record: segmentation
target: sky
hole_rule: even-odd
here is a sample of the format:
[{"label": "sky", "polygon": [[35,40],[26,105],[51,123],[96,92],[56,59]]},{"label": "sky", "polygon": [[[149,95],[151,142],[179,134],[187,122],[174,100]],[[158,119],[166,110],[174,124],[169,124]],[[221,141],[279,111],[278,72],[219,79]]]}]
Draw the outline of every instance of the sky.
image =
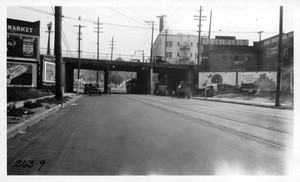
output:
[{"label": "sky", "polygon": [[[120,56],[125,60],[140,57],[143,51],[146,57],[150,55],[151,37],[151,28],[145,21],[155,21],[154,38],[154,42],[158,34],[159,22],[157,16],[166,15],[165,20],[165,28],[172,34],[182,33],[185,34],[197,35],[198,26],[198,21],[194,19],[194,15],[199,15],[200,6],[202,6],[202,16],[206,16],[205,20],[202,24],[202,35],[208,35],[210,15],[210,11],[212,11],[212,20],[211,37],[215,37],[216,35],[235,36],[239,39],[248,39],[251,46],[253,41],[258,41],[260,35],[256,32],[263,31],[262,39],[268,38],[279,33],[279,6],[284,5],[284,15],[283,28],[284,32],[294,31],[294,10],[297,1],[261,0],[244,1],[238,0],[227,0],[223,1],[219,0],[202,1],[190,0],[183,1],[175,0],[130,1],[126,0],[122,1],[115,0],[109,1],[90,1],[87,3],[82,3],[85,1],[63,1],[59,1],[59,5],[62,6],[63,21],[62,26],[65,39],[63,42],[63,50],[68,50],[74,51],[71,56],[76,56],[78,47],[78,28],[73,25],[82,25],[82,39],[81,43],[82,57],[96,58],[97,46],[96,22],[99,17],[103,33],[100,34],[100,58],[110,59],[112,36],[114,39],[114,59]],[[47,24],[50,22],[54,23],[53,11],[57,1],[35,1],[39,3],[32,3],[32,1],[25,1],[21,3],[17,1],[7,1],[6,12],[6,17],[16,19],[27,21],[41,21],[40,36],[41,53],[46,52],[47,44]],[[51,34],[51,48],[54,49],[54,34]]]}]

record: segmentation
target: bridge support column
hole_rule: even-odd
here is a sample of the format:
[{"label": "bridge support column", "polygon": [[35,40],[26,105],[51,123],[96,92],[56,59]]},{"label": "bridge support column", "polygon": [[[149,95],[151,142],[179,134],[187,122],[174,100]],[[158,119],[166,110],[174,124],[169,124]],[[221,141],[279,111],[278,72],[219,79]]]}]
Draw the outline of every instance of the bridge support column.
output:
[{"label": "bridge support column", "polygon": [[104,71],[104,93],[107,94],[108,92],[108,86],[110,78],[109,77],[109,67],[107,66]]},{"label": "bridge support column", "polygon": [[154,90],[153,74],[153,68],[149,68],[149,78],[150,86],[148,92],[148,94],[152,94]]}]

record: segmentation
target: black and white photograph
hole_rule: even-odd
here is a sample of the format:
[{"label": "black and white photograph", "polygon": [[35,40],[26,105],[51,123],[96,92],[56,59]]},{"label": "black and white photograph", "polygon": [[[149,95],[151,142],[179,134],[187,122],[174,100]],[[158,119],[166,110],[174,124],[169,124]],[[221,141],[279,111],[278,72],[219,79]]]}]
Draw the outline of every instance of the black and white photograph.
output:
[{"label": "black and white photograph", "polygon": [[1,101],[2,122],[1,181],[181,181],[295,181],[300,180],[299,136],[297,114],[297,78],[297,55],[300,25],[300,2],[280,0],[152,0],[148,1],[128,0],[57,1],[43,0],[29,1],[5,0],[1,9],[1,43],[7,42],[1,46],[2,70],[2,77]]}]

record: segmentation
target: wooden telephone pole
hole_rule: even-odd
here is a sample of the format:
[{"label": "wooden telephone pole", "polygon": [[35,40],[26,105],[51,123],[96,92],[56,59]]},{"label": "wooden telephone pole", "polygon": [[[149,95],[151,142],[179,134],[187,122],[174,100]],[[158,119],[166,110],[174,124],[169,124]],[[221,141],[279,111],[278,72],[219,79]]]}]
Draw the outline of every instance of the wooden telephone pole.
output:
[{"label": "wooden telephone pole", "polygon": [[[99,30],[104,28],[99,26],[104,24],[103,23],[99,23],[99,16],[98,18],[98,22],[94,24],[97,24],[97,27],[93,27],[97,29],[98,30],[93,32],[97,33],[97,59],[99,62],[99,34],[104,32]],[[99,79],[98,81],[99,77],[98,79],[99,75],[99,71],[97,69],[96,76],[96,83],[98,83]]]},{"label": "wooden telephone pole", "polygon": [[199,26],[198,35],[198,60],[197,65],[200,65],[201,51],[201,31],[202,21],[206,21],[207,20],[202,18],[206,18],[206,16],[202,16],[202,10],[203,12],[202,6],[201,7],[200,5],[199,16],[197,15],[195,15],[193,16],[199,19],[194,19],[199,21],[198,28]]},{"label": "wooden telephone pole", "polygon": [[280,6],[280,10],[279,31],[279,37],[278,48],[277,53],[278,51],[277,64],[277,84],[276,91],[275,106],[280,106],[280,90],[281,74],[281,63],[282,47],[282,37],[283,21],[283,6]]},{"label": "wooden telephone pole", "polygon": [[[55,53],[54,51],[55,57],[55,97],[56,99],[61,101],[63,97],[62,88],[62,68],[61,70],[62,64],[62,52],[61,35],[62,17],[62,7],[57,7],[56,5],[55,10]],[[50,32],[49,33],[50,35]]]},{"label": "wooden telephone pole", "polygon": [[[82,39],[81,38],[81,33],[82,35],[81,30],[81,28],[86,26],[81,26],[80,24],[78,25],[74,25],[74,27],[78,27],[79,28],[78,39],[78,67],[77,80],[78,78],[77,85],[77,94],[79,94],[79,89],[80,83],[79,85],[80,75],[80,69],[81,60],[81,56],[80,52],[81,54],[80,46],[81,48],[80,44]],[[79,20],[81,20],[81,17],[79,17]]]}]

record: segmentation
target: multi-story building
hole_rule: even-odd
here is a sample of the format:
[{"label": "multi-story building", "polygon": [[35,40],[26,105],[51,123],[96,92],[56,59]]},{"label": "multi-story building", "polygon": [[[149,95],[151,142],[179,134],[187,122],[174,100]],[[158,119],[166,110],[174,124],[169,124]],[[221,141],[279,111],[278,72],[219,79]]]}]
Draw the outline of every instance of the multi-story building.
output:
[{"label": "multi-story building", "polygon": [[240,71],[256,71],[257,69],[257,57],[255,53],[254,48],[253,46],[249,46],[243,45],[244,46],[228,45],[204,45],[203,58],[202,67],[203,71],[221,72]]},{"label": "multi-story building", "polygon": [[[281,59],[282,66],[281,64],[282,72],[282,91],[285,92],[293,92],[294,88],[294,33],[293,31],[282,35],[282,61]],[[257,55],[257,62],[258,70],[261,71],[277,71],[278,44],[279,40],[279,36],[277,35],[266,39],[265,39],[259,42],[254,42],[255,52]]]},{"label": "multi-story building", "polygon": [[[153,45],[153,56],[160,56],[165,57],[166,61],[173,64],[198,64],[198,37],[197,35],[175,34],[177,35],[171,34],[159,34]],[[201,45],[229,45],[248,46],[249,42],[248,40],[238,40],[234,37],[222,36],[216,36],[215,39],[201,38]],[[201,62],[202,56],[200,56],[200,64]],[[203,46],[200,47],[203,49]]]}]

